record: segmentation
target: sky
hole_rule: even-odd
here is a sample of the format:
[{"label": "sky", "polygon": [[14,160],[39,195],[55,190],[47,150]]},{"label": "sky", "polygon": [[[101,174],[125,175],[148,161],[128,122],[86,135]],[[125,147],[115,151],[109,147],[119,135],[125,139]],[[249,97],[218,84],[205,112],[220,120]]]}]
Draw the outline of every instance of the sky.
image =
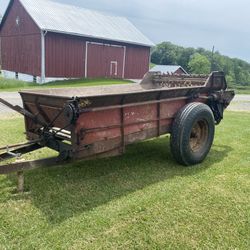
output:
[{"label": "sky", "polygon": [[[203,47],[209,50],[213,47],[222,54],[232,57],[236,57],[250,62],[250,26],[250,13],[249,15],[250,4],[250,0],[156,0],[153,1],[145,0],[55,0],[54,1],[80,6],[86,8],[103,11],[117,15],[126,17],[150,39],[156,44],[165,41],[169,41],[175,44],[187,47]],[[4,13],[9,0],[0,0],[0,13]]]}]

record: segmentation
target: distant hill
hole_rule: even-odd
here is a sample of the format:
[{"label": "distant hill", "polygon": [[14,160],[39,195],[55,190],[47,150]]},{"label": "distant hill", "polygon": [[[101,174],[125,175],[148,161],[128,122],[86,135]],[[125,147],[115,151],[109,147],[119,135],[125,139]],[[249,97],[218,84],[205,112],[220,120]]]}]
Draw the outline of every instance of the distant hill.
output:
[{"label": "distant hill", "polygon": [[186,48],[179,46],[173,44],[169,42],[164,42],[159,44],[153,49],[152,56],[152,63],[156,64],[169,65],[179,65],[191,73],[203,74],[207,74],[211,71],[224,71],[226,74],[228,83],[231,85],[239,85],[250,86],[250,63],[236,58],[231,58],[227,56],[221,55],[217,50],[213,55],[212,51],[205,50],[204,48]]}]

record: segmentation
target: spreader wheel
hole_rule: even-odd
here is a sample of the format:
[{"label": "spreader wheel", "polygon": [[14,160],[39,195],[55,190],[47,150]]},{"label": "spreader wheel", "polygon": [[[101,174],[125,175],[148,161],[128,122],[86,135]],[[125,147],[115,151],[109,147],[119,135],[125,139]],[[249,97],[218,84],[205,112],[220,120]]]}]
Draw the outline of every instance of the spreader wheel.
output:
[{"label": "spreader wheel", "polygon": [[213,114],[211,110],[207,105],[200,103],[190,103],[180,110],[176,117],[172,127],[171,138],[171,150],[173,155],[177,162],[181,164],[186,166],[193,165],[200,163],[205,159],[210,150],[213,143],[214,137],[215,127],[215,123]]}]

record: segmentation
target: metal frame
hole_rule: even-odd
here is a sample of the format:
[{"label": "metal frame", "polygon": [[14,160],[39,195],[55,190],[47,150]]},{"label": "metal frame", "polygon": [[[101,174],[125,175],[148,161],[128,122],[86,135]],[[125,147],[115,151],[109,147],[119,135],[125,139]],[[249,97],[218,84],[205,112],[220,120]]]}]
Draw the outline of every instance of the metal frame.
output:
[{"label": "metal frame", "polygon": [[127,51],[127,47],[125,45],[124,47],[124,51],[123,66],[123,72],[122,77],[124,80],[125,76],[126,62],[127,53],[126,55]]},{"label": "metal frame", "polygon": [[2,38],[0,35],[0,64],[2,68]]},{"label": "metal frame", "polygon": [[118,74],[118,62],[116,61],[111,61],[110,64],[110,74],[111,78],[113,75],[113,65],[115,65],[115,70],[114,75],[117,76]]},{"label": "metal frame", "polygon": [[85,78],[89,77],[88,76],[88,71],[87,73],[88,69],[88,44],[91,42],[87,41],[86,40],[85,47]]},{"label": "metal frame", "polygon": [[42,84],[45,83],[46,79],[46,58],[45,54],[46,52],[45,37],[47,33],[47,31],[41,31],[41,82]]}]

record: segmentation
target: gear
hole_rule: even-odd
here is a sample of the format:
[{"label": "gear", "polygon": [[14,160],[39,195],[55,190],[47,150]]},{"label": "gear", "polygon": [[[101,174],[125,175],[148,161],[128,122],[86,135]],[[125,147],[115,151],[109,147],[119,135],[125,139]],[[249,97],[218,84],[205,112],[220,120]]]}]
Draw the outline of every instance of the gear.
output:
[{"label": "gear", "polygon": [[77,120],[78,116],[78,112],[77,109],[74,104],[71,103],[67,105],[64,110],[64,115],[69,122],[73,124]]}]

